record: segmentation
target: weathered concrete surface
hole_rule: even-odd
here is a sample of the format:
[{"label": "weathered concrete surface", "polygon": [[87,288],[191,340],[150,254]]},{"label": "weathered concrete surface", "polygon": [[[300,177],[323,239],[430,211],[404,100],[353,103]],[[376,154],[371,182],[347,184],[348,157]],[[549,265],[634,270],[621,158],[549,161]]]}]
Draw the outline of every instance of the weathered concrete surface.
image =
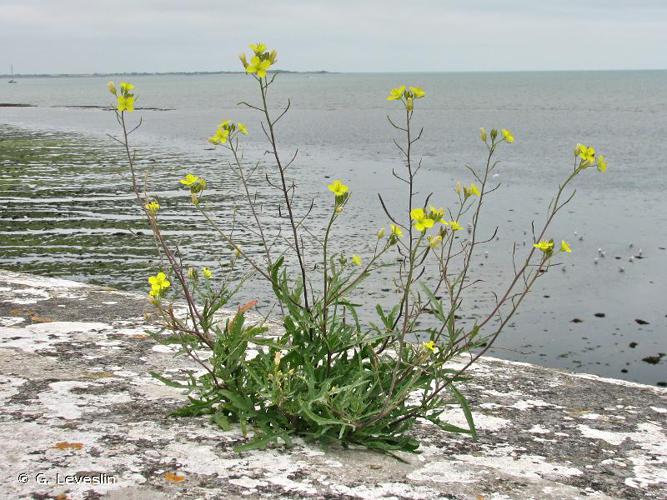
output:
[{"label": "weathered concrete surface", "polygon": [[[490,359],[477,366],[474,381],[463,388],[473,404],[480,440],[448,434],[424,423],[415,431],[424,444],[420,455],[404,455],[406,463],[368,451],[332,449],[326,451],[300,442],[294,448],[237,454],[231,448],[245,439],[238,431],[222,432],[205,418],[175,419],[166,417],[184,398],[178,392],[159,383],[146,374],[150,370],[184,370],[190,365],[153,342],[145,333],[149,325],[144,316],[151,308],[141,296],[64,281],[0,271],[0,473],[4,479],[1,496],[11,498],[168,498],[273,497],[338,498],[592,498],[667,498],[667,390]],[[453,409],[451,422],[463,424],[463,417]],[[96,484],[59,484],[69,479]]]}]

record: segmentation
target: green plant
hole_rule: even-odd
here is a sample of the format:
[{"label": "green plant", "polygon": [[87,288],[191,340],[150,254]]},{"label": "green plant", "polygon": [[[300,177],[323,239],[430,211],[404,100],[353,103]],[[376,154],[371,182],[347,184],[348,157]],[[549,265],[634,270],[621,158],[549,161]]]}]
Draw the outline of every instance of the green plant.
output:
[{"label": "green plant", "polygon": [[[141,186],[129,140],[128,113],[134,110],[134,86],[124,83],[108,86],[117,99],[116,116],[123,132],[119,141],[127,153],[133,190],[151,226],[163,264],[160,272],[150,278],[150,296],[169,335],[156,337],[161,341],[174,344],[203,368],[200,374],[191,373],[186,381],[153,374],[165,383],[188,391],[189,402],[174,414],[180,416],[207,415],[223,429],[238,422],[245,433],[252,429],[254,435],[241,449],[279,443],[289,445],[294,435],[326,443],[355,444],[387,452],[417,450],[418,444],[409,432],[418,419],[427,419],[446,431],[476,434],[470,405],[456,386],[468,376],[468,369],[489,349],[540,276],[553,264],[554,255],[571,250],[564,240],[558,246],[546,236],[554,217],[575,196],[564,192],[576,176],[593,165],[604,172],[607,161],[588,146],[576,145],[573,169],[555,193],[541,230],[533,229],[533,244],[522,258],[514,246],[515,273],[506,288],[496,293],[495,307],[468,329],[458,320],[467,290],[475,281],[469,274],[476,250],[494,237],[480,240],[478,227],[486,197],[497,189],[489,185],[498,149],[515,141],[509,130],[479,131],[488,151],[482,169],[468,168],[474,182],[456,186],[457,205],[445,210],[415,196],[414,182],[420,166],[413,149],[421,136],[413,124],[416,103],[426,96],[423,88],[402,86],[391,90],[388,100],[401,103],[402,118],[388,120],[402,139],[394,141],[404,159],[404,170],[393,175],[405,185],[408,213],[397,214],[379,197],[390,227],[378,230],[372,255],[347,257],[331,250],[332,228],[344,219],[351,192],[340,179],[327,186],[333,196],[324,235],[320,238],[307,228],[308,214],[296,215],[293,186],[286,172],[295,160],[284,161],[277,147],[276,128],[291,104],[275,117],[267,103],[278,74],[269,72],[278,54],[257,43],[249,62],[244,54],[240,60],[259,88],[259,104],[240,103],[260,114],[275,171],[265,179],[280,192],[280,217],[286,221],[289,237],[267,228],[264,213],[248,185],[257,168],[244,159],[241,139],[249,132],[244,124],[227,120],[221,123],[209,141],[225,150],[228,170],[240,181],[252,223],[248,228],[264,249],[261,259],[246,253],[235,236],[236,216],[219,225],[206,210],[206,180],[190,173],[179,182],[189,190],[194,208],[202,214],[233,253],[231,265],[246,265],[250,274],[265,279],[273,293],[275,306],[261,321],[249,321],[247,315],[256,303],[247,303],[231,315],[220,314],[243,282],[232,284],[225,276],[214,285],[213,270],[184,268],[178,253],[160,231],[160,203]],[[354,302],[352,292],[370,273],[392,271],[399,293],[394,307],[375,306],[376,322],[362,322],[357,310],[374,305]],[[440,418],[450,405],[460,406],[469,427],[457,427]],[[186,301],[187,313],[179,316],[172,305],[179,299]],[[266,334],[275,320],[282,326],[279,334]],[[452,360],[468,355],[462,367],[452,368]],[[426,286],[424,275],[436,276],[435,285]],[[309,251],[305,241],[312,241],[319,252]],[[416,343],[417,336],[428,337],[428,342]],[[463,231],[462,221],[469,221],[469,231]]]}]

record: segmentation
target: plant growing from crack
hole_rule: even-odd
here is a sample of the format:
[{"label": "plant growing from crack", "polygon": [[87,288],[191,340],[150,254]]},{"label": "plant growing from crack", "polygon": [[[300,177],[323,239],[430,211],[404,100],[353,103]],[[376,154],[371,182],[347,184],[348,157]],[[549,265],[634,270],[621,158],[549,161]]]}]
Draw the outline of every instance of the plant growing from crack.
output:
[{"label": "plant growing from crack", "polygon": [[[174,414],[180,416],[207,415],[224,430],[237,422],[251,437],[240,449],[291,443],[295,435],[324,443],[354,444],[390,453],[395,450],[415,451],[420,445],[409,432],[419,418],[430,421],[445,431],[476,434],[471,408],[458,386],[469,376],[469,369],[489,350],[535,284],[554,263],[555,256],[572,251],[565,240],[558,244],[548,237],[552,221],[575,194],[567,189],[577,176],[594,165],[604,173],[607,160],[589,146],[576,145],[572,170],[559,186],[539,230],[533,223],[533,244],[523,256],[513,245],[514,273],[505,288],[494,293],[495,303],[489,312],[467,328],[460,319],[467,292],[476,282],[470,267],[480,247],[493,240],[496,233],[481,239],[478,229],[487,198],[500,186],[491,184],[498,150],[514,142],[514,136],[506,129],[479,130],[487,152],[481,168],[468,167],[473,182],[457,185],[455,205],[444,209],[417,195],[414,182],[422,164],[414,152],[423,132],[413,125],[417,106],[427,94],[420,86],[392,88],[387,99],[399,103],[399,115],[387,118],[400,139],[393,139],[403,159],[403,170],[391,172],[404,185],[408,211],[397,214],[378,196],[388,222],[375,235],[372,253],[348,257],[332,248],[333,229],[344,221],[352,190],[340,179],[327,185],[331,198],[324,234],[318,235],[307,226],[313,206],[298,213],[295,184],[288,175],[297,155],[285,160],[279,152],[277,130],[291,103],[276,115],[268,103],[278,74],[270,71],[278,56],[262,43],[251,45],[251,56],[241,55],[242,66],[258,87],[258,103],[239,103],[259,113],[273,168],[264,179],[276,191],[278,212],[268,224],[267,208],[252,191],[250,181],[258,173],[259,163],[253,165],[244,157],[243,137],[249,133],[244,123],[223,120],[208,141],[225,151],[225,165],[242,189],[248,222],[242,227],[262,249],[259,254],[247,252],[241,244],[236,211],[225,218],[207,211],[207,180],[191,173],[178,182],[188,190],[194,209],[203,215],[231,252],[231,265],[217,281],[211,268],[186,268],[177,247],[160,231],[160,202],[141,182],[128,137],[142,124],[129,128],[128,113],[134,112],[134,85],[109,83],[109,89],[117,98],[115,114],[123,133],[117,140],[126,152],[133,192],[153,232],[161,262],[160,271],[150,278],[150,297],[168,334],[159,341],[174,344],[202,368],[184,380],[153,374],[163,382],[187,390],[188,402]],[[263,317],[247,318],[256,301],[240,306],[234,314],[221,314],[244,281],[234,283],[228,275],[237,265],[266,281],[272,292],[274,307]],[[395,305],[388,308],[351,298],[354,291],[370,274],[391,271],[398,293]],[[468,428],[453,425],[440,417],[452,404],[462,408]],[[374,308],[378,319],[373,322],[360,321],[359,309]],[[266,335],[272,321],[283,326],[279,335]],[[174,305],[179,300],[186,304],[186,314],[178,314]],[[435,278],[434,284],[427,285],[427,275]]]}]

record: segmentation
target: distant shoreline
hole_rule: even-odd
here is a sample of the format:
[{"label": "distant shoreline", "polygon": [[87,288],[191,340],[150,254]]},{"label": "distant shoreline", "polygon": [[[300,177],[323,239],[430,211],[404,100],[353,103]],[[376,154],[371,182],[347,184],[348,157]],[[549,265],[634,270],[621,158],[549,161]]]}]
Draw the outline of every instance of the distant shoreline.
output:
[{"label": "distant shoreline", "polygon": [[[347,74],[351,75],[360,74],[480,74],[487,73],[491,74],[508,73],[606,73],[639,72],[666,72],[667,68],[647,68],[643,69],[593,69],[589,70],[571,69],[541,70],[483,70],[419,71],[388,71],[372,72],[316,70],[312,71],[277,70],[272,73],[284,74],[315,75],[325,74],[330,75]],[[139,76],[163,76],[176,75],[187,76],[210,75],[245,75],[244,71],[169,71],[165,72],[115,72],[93,73],[36,73],[0,74],[0,78],[82,78],[124,76],[130,77]]]},{"label": "distant shoreline", "polygon": [[[72,73],[44,74],[0,74],[0,78],[72,78],[79,77],[83,78],[88,77],[133,76],[146,76],[181,75],[186,76],[209,75],[244,75],[246,72],[238,71],[186,71],[178,72],[174,71],[172,72],[122,72],[100,73]],[[313,71],[299,71],[277,70],[272,73],[285,74],[336,74],[336,72],[331,72],[323,70]]]}]

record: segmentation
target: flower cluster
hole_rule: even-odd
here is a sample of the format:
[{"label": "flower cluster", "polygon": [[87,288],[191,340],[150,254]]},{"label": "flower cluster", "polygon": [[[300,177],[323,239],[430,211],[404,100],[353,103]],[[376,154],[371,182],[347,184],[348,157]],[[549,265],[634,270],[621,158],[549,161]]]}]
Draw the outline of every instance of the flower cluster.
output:
[{"label": "flower cluster", "polygon": [[[390,229],[389,244],[393,244],[397,243],[400,238],[404,235],[401,229],[398,225],[392,223],[390,225]],[[384,227],[378,231],[377,235],[378,241],[385,237],[386,232]]]},{"label": "flower cluster", "polygon": [[257,43],[249,46],[253,53],[249,63],[245,53],[242,53],[239,57],[247,74],[255,74],[258,78],[262,78],[266,77],[267,72],[272,65],[277,61],[277,54],[276,50],[268,51],[267,46],[262,43]]},{"label": "flower cluster", "polygon": [[109,81],[107,85],[108,91],[117,97],[117,111],[122,112],[133,112],[134,110],[135,95],[131,92],[135,87],[134,85],[126,82],[120,82],[119,86],[120,88],[120,94],[118,91],[113,81]]},{"label": "flower cluster", "polygon": [[405,85],[391,89],[389,95],[387,96],[387,100],[401,100],[408,111],[412,111],[414,108],[414,100],[423,98],[426,95],[424,90],[420,87],[411,86],[407,88]]},{"label": "flower cluster", "polygon": [[[548,256],[552,255],[554,248],[554,243],[553,239],[549,240],[542,240],[537,243],[533,244],[533,246]],[[560,251],[564,253],[571,253],[571,248],[565,240],[561,240]]]},{"label": "flower cluster", "polygon": [[221,145],[226,143],[240,133],[244,135],[248,135],[248,129],[242,122],[233,123],[229,120],[223,120],[218,126],[214,135],[208,138],[210,143],[217,145]]},{"label": "flower cluster", "polygon": [[192,174],[188,174],[178,182],[183,185],[190,188],[192,199],[193,204],[198,205],[200,200],[201,195],[206,187],[207,183],[203,178],[196,176]]},{"label": "flower cluster", "polygon": [[159,272],[154,276],[150,276],[148,279],[149,284],[151,285],[151,289],[149,293],[150,296],[157,299],[161,297],[171,284],[164,272]]},{"label": "flower cluster", "polygon": [[458,181],[455,188],[456,193],[463,194],[465,199],[466,199],[472,196],[480,196],[481,192],[476,184],[472,183],[468,186],[464,186]]},{"label": "flower cluster", "polygon": [[596,151],[592,146],[588,146],[581,144],[577,144],[574,151],[575,158],[579,159],[581,169],[582,168],[587,168],[593,165],[597,165],[597,169],[602,173],[606,172],[607,166],[607,162],[605,156],[601,155],[596,156]]},{"label": "flower cluster", "polygon": [[[487,144],[486,140],[487,141],[490,135],[491,137],[491,142],[495,144],[496,140],[498,136],[498,130],[492,127],[490,134],[488,134],[486,133],[486,129],[483,127],[479,129],[479,137],[483,143]],[[500,133],[503,137],[501,142],[504,141],[511,145],[514,141],[514,135],[510,131],[505,128],[501,128]]]},{"label": "flower cluster", "polygon": [[410,217],[414,226],[417,231],[424,232],[433,227],[437,222],[445,226],[450,226],[451,223],[446,221],[444,217],[445,212],[444,208],[437,208],[430,206],[427,210],[420,208],[415,208],[410,211]]},{"label": "flower cluster", "polygon": [[[192,267],[188,269],[187,274],[190,279],[196,282],[199,280],[199,271],[195,268]],[[213,276],[213,272],[207,267],[203,267],[201,270],[201,274],[206,280],[210,280]]]},{"label": "flower cluster", "polygon": [[160,208],[160,207],[159,203],[155,200],[151,200],[151,201],[147,203],[144,207],[147,212],[151,215],[156,215]]}]

